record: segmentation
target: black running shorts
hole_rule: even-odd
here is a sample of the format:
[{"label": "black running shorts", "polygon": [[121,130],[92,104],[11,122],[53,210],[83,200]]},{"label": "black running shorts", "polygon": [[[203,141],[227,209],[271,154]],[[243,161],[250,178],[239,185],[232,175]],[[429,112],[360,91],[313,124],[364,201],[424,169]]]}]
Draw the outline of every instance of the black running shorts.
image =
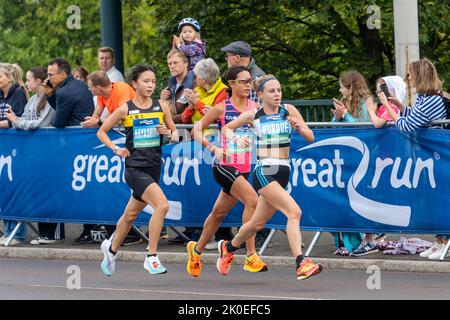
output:
[{"label": "black running shorts", "polygon": [[130,167],[126,168],[125,173],[125,180],[129,187],[132,189],[134,198],[139,201],[144,202],[141,198],[148,186],[149,186],[153,183],[158,183],[160,178],[161,166],[156,166],[154,167],[142,167],[144,168]]},{"label": "black running shorts", "polygon": [[243,176],[247,181],[250,173],[242,173],[238,170],[229,166],[219,165],[212,167],[214,177],[217,183],[221,186],[223,191],[230,196],[231,189],[233,184],[239,176]]},{"label": "black running shorts", "polygon": [[270,182],[277,181],[285,190],[289,182],[290,172],[290,167],[285,165],[257,165],[254,170],[253,179],[253,186],[257,193],[261,189],[267,186]]}]

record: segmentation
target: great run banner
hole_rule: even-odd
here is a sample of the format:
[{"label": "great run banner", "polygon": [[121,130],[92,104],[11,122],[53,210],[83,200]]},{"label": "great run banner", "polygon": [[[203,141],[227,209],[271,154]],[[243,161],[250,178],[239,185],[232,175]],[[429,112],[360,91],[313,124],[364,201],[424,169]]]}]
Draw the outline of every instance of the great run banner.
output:
[{"label": "great run banner", "polygon": [[[298,134],[293,134],[291,149],[291,178],[288,190],[302,209],[301,229],[328,231],[373,231],[419,233],[450,233],[450,130],[428,129],[405,135],[394,128],[382,129],[368,128],[314,129],[315,141],[307,144]],[[93,129],[40,129],[32,132],[8,130],[0,131],[0,217],[15,220],[49,222],[115,224],[123,212],[131,193],[124,181],[124,161],[99,142]],[[188,141],[163,147],[163,164],[160,184],[170,203],[170,209],[165,224],[175,226],[201,226],[209,213],[220,190],[213,178],[211,170],[212,154],[203,151],[199,144]],[[224,221],[227,226],[241,225],[242,205],[238,205]],[[280,212],[269,221],[268,227],[284,229],[286,220]],[[152,213],[152,207],[147,207],[138,218],[137,224],[146,225]],[[109,136],[118,145],[125,145],[124,135],[113,131]]]}]

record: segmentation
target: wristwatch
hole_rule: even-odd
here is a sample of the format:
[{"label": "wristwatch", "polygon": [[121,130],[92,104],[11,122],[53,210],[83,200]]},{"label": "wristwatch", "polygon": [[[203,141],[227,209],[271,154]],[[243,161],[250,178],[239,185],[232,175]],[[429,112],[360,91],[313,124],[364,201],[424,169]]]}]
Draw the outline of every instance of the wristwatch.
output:
[{"label": "wristwatch", "polygon": [[117,150],[121,148],[119,146],[115,146],[113,149],[113,153],[116,154]]}]

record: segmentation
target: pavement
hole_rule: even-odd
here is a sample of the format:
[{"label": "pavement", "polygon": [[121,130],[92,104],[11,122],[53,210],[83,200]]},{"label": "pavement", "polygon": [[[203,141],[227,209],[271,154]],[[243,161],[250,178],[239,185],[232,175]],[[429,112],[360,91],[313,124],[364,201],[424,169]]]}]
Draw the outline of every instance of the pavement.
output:
[{"label": "pavement", "polygon": [[[386,255],[381,252],[375,253],[361,257],[343,257],[331,255],[335,249],[332,236],[328,233],[323,233],[320,239],[314,248],[310,256],[314,261],[323,264],[324,269],[357,270],[367,270],[370,266],[377,265],[381,271],[450,273],[450,257],[442,261],[432,261],[422,258],[418,255],[402,255],[398,256]],[[0,258],[44,260],[101,261],[102,257],[99,243],[80,245],[72,245],[72,241],[78,237],[82,230],[82,225],[65,225],[66,239],[58,243],[46,245],[32,245],[28,243],[37,236],[29,230],[27,244],[10,247],[0,247]],[[262,256],[265,262],[270,266],[293,268],[295,264],[290,252],[286,236],[282,231],[277,231],[271,243]],[[163,263],[172,264],[184,264],[188,261],[184,244],[170,244],[167,239],[160,239],[158,250],[158,255]],[[118,254],[118,260],[126,262],[142,262],[145,257],[147,243],[141,243],[122,247]],[[396,241],[401,237],[413,238],[417,237],[431,242],[435,239],[433,235],[409,235],[387,234],[386,240]],[[216,264],[217,250],[205,251],[202,256],[202,261],[206,264]],[[304,252],[314,236],[314,232],[302,232],[303,241],[306,245]],[[237,263],[243,263],[245,251],[241,249],[236,255]],[[168,228],[169,235],[172,239],[176,234]],[[147,228],[140,228],[145,232]]]}]

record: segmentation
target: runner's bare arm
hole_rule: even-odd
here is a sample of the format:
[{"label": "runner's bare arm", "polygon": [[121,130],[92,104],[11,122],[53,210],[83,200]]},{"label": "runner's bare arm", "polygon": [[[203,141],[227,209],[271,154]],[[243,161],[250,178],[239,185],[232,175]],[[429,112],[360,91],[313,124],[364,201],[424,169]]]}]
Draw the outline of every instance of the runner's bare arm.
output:
[{"label": "runner's bare arm", "polygon": [[314,134],[313,132],[307,125],[299,111],[293,105],[287,104],[287,108],[290,115],[289,117],[289,121],[291,125],[305,140],[309,142],[313,142],[314,140]]},{"label": "runner's bare arm", "polygon": [[119,155],[123,157],[130,156],[129,151],[125,148],[121,148],[117,149],[117,147],[110,139],[107,134],[111,129],[114,126],[119,122],[125,119],[128,113],[128,106],[125,104],[115,110],[115,112],[107,118],[103,124],[99,129],[97,133],[97,136],[102,143],[103,143],[114,152]]},{"label": "runner's bare arm", "polygon": [[212,151],[211,149],[210,142],[205,138],[203,134],[203,130],[208,128],[210,125],[215,123],[223,114],[225,107],[223,103],[220,103],[212,108],[194,127],[192,131],[192,136],[197,142],[201,144],[205,147]]}]

